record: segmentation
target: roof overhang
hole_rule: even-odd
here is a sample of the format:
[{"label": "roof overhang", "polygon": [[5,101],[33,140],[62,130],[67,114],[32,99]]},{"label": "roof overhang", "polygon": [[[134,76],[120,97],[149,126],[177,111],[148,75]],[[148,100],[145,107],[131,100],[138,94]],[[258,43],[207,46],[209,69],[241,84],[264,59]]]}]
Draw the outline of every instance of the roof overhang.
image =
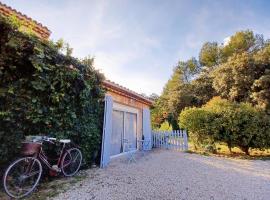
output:
[{"label": "roof overhang", "polygon": [[113,82],[108,80],[104,80],[103,82],[103,86],[109,91],[119,94],[119,95],[127,97],[133,99],[142,103],[146,105],[151,106],[153,103],[153,101],[133,91],[129,90],[129,89],[119,85],[119,84]]},{"label": "roof overhang", "polygon": [[0,14],[5,17],[9,17],[14,15],[19,19],[22,21],[22,25],[26,27],[31,27],[33,24],[33,30],[37,35],[39,37],[44,39],[48,39],[51,33],[51,31],[45,26],[29,17],[24,14],[23,14],[15,9],[12,8],[0,2]]}]

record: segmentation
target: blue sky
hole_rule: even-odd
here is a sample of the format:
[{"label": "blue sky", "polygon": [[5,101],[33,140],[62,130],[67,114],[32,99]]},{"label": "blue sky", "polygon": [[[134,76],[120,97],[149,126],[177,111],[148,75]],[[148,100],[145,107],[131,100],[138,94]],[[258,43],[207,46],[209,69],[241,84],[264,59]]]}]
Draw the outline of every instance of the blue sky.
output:
[{"label": "blue sky", "polygon": [[223,42],[225,38],[240,30],[250,29],[257,33],[263,34],[266,38],[270,38],[270,0],[240,0],[228,1],[188,0],[184,1],[178,0],[78,0],[9,0],[0,0],[4,3],[20,11],[47,26],[52,32],[51,39],[55,40],[62,38],[74,48],[73,55],[80,58],[90,55],[95,57],[95,67],[103,72],[107,78],[140,93],[150,94],[154,92],[160,94],[164,85],[171,75],[173,68],[179,60],[185,60],[193,56],[197,57],[202,44],[207,41]]}]

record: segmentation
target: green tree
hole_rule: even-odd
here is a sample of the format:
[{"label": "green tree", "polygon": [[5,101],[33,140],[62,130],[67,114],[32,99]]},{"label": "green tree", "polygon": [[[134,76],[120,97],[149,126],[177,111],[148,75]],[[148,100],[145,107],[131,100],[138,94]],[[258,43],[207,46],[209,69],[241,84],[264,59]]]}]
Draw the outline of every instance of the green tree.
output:
[{"label": "green tree", "polygon": [[267,110],[269,110],[270,99],[269,98],[269,89],[270,59],[270,45],[267,44],[259,50],[255,52],[244,52],[235,54],[228,59],[228,61],[220,65],[212,73],[213,77],[213,88],[216,90],[217,94],[224,98],[228,99],[232,101],[243,102],[247,102],[254,103]]},{"label": "green tree", "polygon": [[206,42],[201,48],[199,56],[199,62],[194,58],[184,61],[179,61],[173,72],[171,77],[166,84],[161,95],[155,103],[155,115],[159,125],[166,119],[173,125],[176,121],[177,117],[184,108],[190,106],[200,106],[206,103],[214,96],[220,96],[231,101],[240,102],[248,102],[263,108],[270,113],[269,87],[270,83],[269,77],[270,73],[270,48],[269,41],[265,41],[262,35],[255,34],[249,30],[236,32],[231,38],[227,45],[220,45],[216,42]]},{"label": "green tree", "polygon": [[207,66],[205,67],[211,68],[217,65],[218,65],[219,61],[219,50],[218,43],[216,42],[206,42],[202,47],[199,54],[199,61],[202,66]]},{"label": "green tree", "polygon": [[239,102],[246,101],[250,102],[251,86],[253,85],[255,78],[256,80],[260,74],[255,73],[261,71],[255,64],[252,56],[246,52],[240,54],[236,54],[229,58],[227,62],[221,65],[213,72],[214,78],[213,82],[213,86],[220,95],[224,98]]},{"label": "green tree", "polygon": [[177,67],[179,70],[181,74],[181,80],[185,83],[189,83],[193,80],[196,75],[198,75],[201,69],[201,65],[200,67],[199,63],[196,58],[193,57],[188,60],[184,62],[185,61],[179,61]]},{"label": "green tree", "polygon": [[212,126],[214,125],[214,121],[216,118],[215,114],[206,110],[202,108],[191,107],[189,108],[185,108],[181,113],[179,117],[179,126],[184,129],[187,129],[189,132],[189,137],[195,146],[195,149],[197,149],[208,144],[212,144],[215,141],[213,137],[213,130]]},{"label": "green tree", "polygon": [[196,106],[200,106],[206,103],[213,97],[217,95],[217,94],[214,88],[213,87],[213,80],[214,78],[211,73],[212,69],[208,68],[207,68],[203,70],[197,78],[190,83],[191,93],[193,96],[195,100],[196,104],[193,105]]},{"label": "green tree", "polygon": [[171,77],[166,84],[160,97],[156,102],[154,106],[152,120],[155,124],[159,121],[160,125],[164,120],[168,120],[168,121],[172,126],[175,130],[179,128],[177,121],[178,116],[182,109],[183,109],[187,106],[193,105],[196,100],[191,93],[191,87],[190,83],[194,77],[198,74],[199,70],[199,66],[197,60],[192,58],[186,62],[179,61],[178,65],[174,68],[173,73]]},{"label": "green tree", "polygon": [[155,93],[153,93],[149,95],[148,98],[153,101],[159,100],[158,99],[159,97],[160,96]]},{"label": "green tree", "polygon": [[252,50],[252,48],[256,43],[256,39],[253,32],[249,30],[245,30],[247,31],[241,31],[237,32],[232,36],[230,38],[229,43],[221,48],[221,53],[223,60],[227,61],[226,60],[235,53],[241,53],[246,52]]},{"label": "green tree", "polygon": [[270,117],[261,110],[254,107],[250,104],[244,103],[239,103],[231,102],[227,100],[218,98],[214,98],[201,108],[187,108],[180,114],[179,121],[180,126],[189,130],[191,138],[195,144],[199,144],[201,146],[208,144],[212,145],[216,142],[223,142],[227,144],[230,150],[233,147],[238,147],[248,155],[250,148],[257,148],[264,149],[270,147]]},{"label": "green tree", "polygon": [[170,125],[168,121],[164,121],[161,125],[159,129],[157,130],[164,131],[169,131],[173,130],[171,125]]},{"label": "green tree", "polygon": [[253,83],[252,88],[252,92],[251,96],[253,100],[257,105],[265,110],[270,114],[270,89],[269,91],[270,85],[270,71],[267,71],[265,75],[262,76]]},{"label": "green tree", "polygon": [[270,44],[266,44],[264,48],[263,48],[254,55],[255,63],[258,67],[259,65],[261,70],[260,73],[261,76],[256,80],[255,80],[252,86],[252,92],[251,97],[254,102],[260,107],[264,109],[270,114],[270,90],[269,92],[270,84]]}]

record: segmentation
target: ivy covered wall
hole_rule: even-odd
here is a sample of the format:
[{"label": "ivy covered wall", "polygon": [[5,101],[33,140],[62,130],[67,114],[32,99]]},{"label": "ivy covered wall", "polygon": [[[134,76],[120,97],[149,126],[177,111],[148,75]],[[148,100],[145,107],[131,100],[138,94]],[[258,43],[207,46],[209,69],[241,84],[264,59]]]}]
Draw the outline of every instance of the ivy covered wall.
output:
[{"label": "ivy covered wall", "polygon": [[59,52],[59,44],[55,44],[50,41],[42,41],[29,32],[21,32],[19,25],[9,19],[0,17],[0,126],[0,166],[4,166],[7,162],[12,160],[18,154],[20,147],[20,143],[26,135],[48,135],[55,136],[59,138],[69,138],[82,147],[82,150],[86,163],[90,165],[93,160],[100,147],[103,119],[103,106],[104,92],[101,85],[104,76],[100,74],[92,67],[92,62],[82,62],[68,55],[64,55]]}]

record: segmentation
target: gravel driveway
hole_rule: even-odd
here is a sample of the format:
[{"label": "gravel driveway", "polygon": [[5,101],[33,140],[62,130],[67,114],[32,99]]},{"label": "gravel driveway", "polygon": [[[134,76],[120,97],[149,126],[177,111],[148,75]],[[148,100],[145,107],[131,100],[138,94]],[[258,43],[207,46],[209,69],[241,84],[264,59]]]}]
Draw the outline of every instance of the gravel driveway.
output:
[{"label": "gravel driveway", "polygon": [[196,200],[221,200],[225,199],[236,200],[270,200],[270,161],[264,161],[256,160],[256,161],[203,156],[194,154],[183,153],[169,150],[155,150],[143,157],[139,157],[136,163],[128,164],[122,159],[114,159],[106,169],[91,169],[87,171],[88,177],[74,186],[68,191],[59,195],[55,200],[71,199],[73,200],[77,199],[114,200],[136,200],[151,199],[155,200],[159,199]]}]

